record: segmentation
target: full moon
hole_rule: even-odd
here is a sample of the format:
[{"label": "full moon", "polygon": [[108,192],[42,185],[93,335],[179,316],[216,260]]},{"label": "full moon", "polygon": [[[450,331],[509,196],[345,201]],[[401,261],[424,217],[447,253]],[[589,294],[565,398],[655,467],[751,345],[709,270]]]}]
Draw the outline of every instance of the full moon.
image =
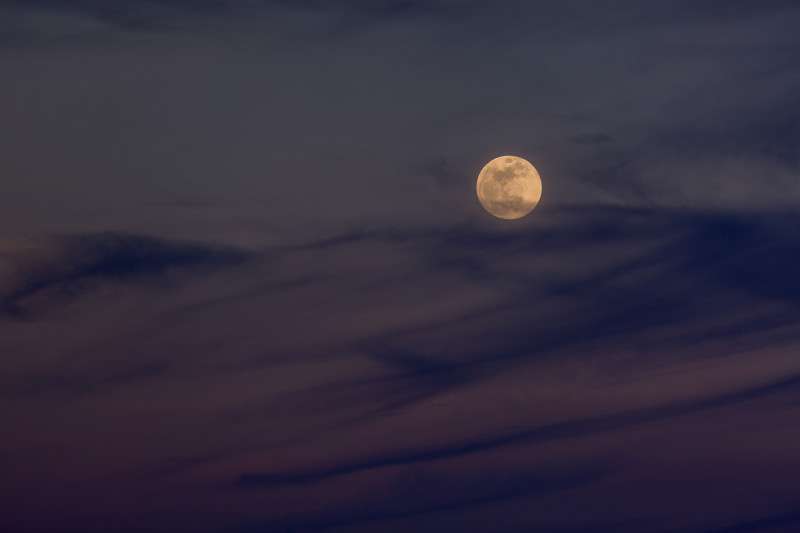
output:
[{"label": "full moon", "polygon": [[491,214],[501,219],[517,219],[523,217],[535,208],[541,198],[542,186],[539,174],[532,164],[522,158],[514,156],[501,156],[492,160],[481,170],[477,182],[477,192],[478,198],[483,207]]}]

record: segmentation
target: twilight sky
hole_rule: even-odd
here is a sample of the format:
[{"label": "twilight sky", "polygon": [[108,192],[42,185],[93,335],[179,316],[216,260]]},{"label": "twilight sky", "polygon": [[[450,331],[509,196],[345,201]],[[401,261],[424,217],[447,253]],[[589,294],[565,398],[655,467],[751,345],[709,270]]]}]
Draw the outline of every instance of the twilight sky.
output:
[{"label": "twilight sky", "polygon": [[[800,2],[786,0],[0,0],[0,532],[419,532],[656,533],[797,532],[800,522]],[[517,222],[494,219],[474,196],[476,175],[488,160],[507,153],[527,158],[543,176],[542,202]]]}]

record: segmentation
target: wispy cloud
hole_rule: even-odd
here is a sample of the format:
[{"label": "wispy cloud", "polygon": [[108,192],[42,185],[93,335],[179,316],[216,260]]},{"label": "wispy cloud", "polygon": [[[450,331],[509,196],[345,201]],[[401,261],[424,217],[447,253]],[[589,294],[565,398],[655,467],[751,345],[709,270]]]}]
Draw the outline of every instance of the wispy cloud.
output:
[{"label": "wispy cloud", "polygon": [[187,274],[207,272],[240,264],[253,256],[250,252],[229,248],[217,248],[198,244],[174,242],[147,236],[111,233],[66,236],[55,240],[38,253],[27,253],[16,259],[16,272],[11,275],[2,294],[2,309],[7,316],[23,317],[32,310],[45,306],[48,299],[72,298],[92,289],[103,281],[124,282],[140,282],[160,278],[178,273]]},{"label": "wispy cloud", "polygon": [[[796,0],[643,2],[632,0],[541,2],[470,0],[195,1],[0,0],[0,36],[4,76],[0,212],[0,404],[4,481],[13,487],[0,527],[12,529],[38,515],[42,529],[85,529],[87,516],[140,531],[161,523],[185,530],[380,529],[384,531],[514,530],[565,531],[766,531],[796,523],[798,347],[800,336],[798,140],[798,5]],[[544,201],[526,220],[500,224],[481,211],[473,180],[484,161],[504,152],[528,157],[544,176]],[[14,245],[17,234],[57,234],[67,235]],[[39,514],[39,491],[48,491],[53,509]]]},{"label": "wispy cloud", "polygon": [[[20,310],[38,313],[38,322],[4,321],[3,352],[28,356],[7,358],[3,381],[5,398],[28,406],[60,400],[65,406],[108,401],[120,395],[158,395],[158,416],[175,422],[171,431],[218,435],[215,439],[114,461],[125,477],[157,485],[214,474],[215,484],[237,489],[234,493],[299,494],[339,483],[359,485],[374,477],[391,479],[410,468],[448,469],[453,464],[482,464],[499,454],[530,469],[530,454],[553,460],[552,446],[574,451],[576,460],[591,458],[589,442],[626,439],[694,424],[697,419],[745,418],[767,403],[783,406],[772,413],[790,413],[800,379],[793,359],[782,354],[799,340],[800,302],[795,289],[795,215],[739,215],[617,209],[544,209],[549,223],[512,229],[461,226],[421,230],[368,224],[343,234],[250,252],[129,235],[83,235],[56,241],[11,282],[7,300]],[[313,516],[300,519],[288,509],[271,511],[276,529],[410,520],[462,508],[535,497],[572,478],[566,474],[544,484],[503,478],[481,490],[453,491],[401,504],[327,513],[323,504],[307,504]],[[68,336],[55,322],[47,306],[70,310]],[[543,410],[536,406],[570,397],[575,405]],[[31,336],[30,325],[59,332],[51,338]],[[6,261],[30,257],[30,250],[6,250]],[[101,299],[91,298],[101,287],[121,287]],[[455,488],[459,473],[439,473]],[[755,349],[764,354],[756,366],[747,355]],[[551,391],[552,372],[567,372]],[[498,402],[497,397],[513,392],[522,399]],[[180,418],[194,412],[191,431]],[[579,487],[566,482],[565,493]],[[366,448],[346,443],[369,442]]]},{"label": "wispy cloud", "polygon": [[692,399],[674,404],[617,413],[599,417],[566,421],[504,435],[494,436],[482,441],[460,442],[446,447],[415,451],[334,466],[327,469],[303,472],[264,474],[242,473],[235,482],[237,486],[254,488],[318,482],[325,479],[369,470],[442,460],[491,450],[508,446],[539,443],[551,440],[573,439],[645,424],[656,424],[672,418],[689,415],[706,410],[720,408],[743,402],[756,400],[770,395],[800,391],[800,375],[795,375],[775,382],[711,397]]},{"label": "wispy cloud", "polygon": [[532,496],[549,494],[587,486],[613,473],[614,467],[612,460],[595,460],[592,464],[572,465],[553,465],[535,470],[527,470],[511,472],[499,471],[481,471],[455,476],[443,476],[433,471],[421,469],[408,471],[394,482],[389,491],[370,501],[336,511],[320,512],[257,524],[241,526],[241,531],[313,531],[367,524],[401,521],[408,518],[465,509],[473,509]]}]

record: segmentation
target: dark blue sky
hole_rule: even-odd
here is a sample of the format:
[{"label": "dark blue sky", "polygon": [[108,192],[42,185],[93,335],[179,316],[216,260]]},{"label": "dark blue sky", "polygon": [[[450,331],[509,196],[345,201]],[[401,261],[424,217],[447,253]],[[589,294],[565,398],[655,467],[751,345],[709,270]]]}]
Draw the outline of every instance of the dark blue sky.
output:
[{"label": "dark blue sky", "polygon": [[[0,0],[0,530],[18,531],[625,532],[792,532],[800,529],[800,236],[800,6],[796,1],[234,0],[118,1]],[[543,201],[519,221],[498,221],[481,209],[474,185],[483,163],[505,153],[530,159],[543,177]]]}]

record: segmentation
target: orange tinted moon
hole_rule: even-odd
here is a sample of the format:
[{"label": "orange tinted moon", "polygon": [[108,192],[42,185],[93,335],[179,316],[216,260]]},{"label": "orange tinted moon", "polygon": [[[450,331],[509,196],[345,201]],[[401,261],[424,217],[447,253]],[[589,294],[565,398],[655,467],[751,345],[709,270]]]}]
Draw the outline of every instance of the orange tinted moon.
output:
[{"label": "orange tinted moon", "polygon": [[541,198],[542,188],[541,179],[538,172],[531,163],[522,158],[514,156],[501,156],[490,161],[480,172],[477,183],[477,192],[478,198],[483,207],[491,214],[501,219],[517,219],[523,217],[535,208]]}]

